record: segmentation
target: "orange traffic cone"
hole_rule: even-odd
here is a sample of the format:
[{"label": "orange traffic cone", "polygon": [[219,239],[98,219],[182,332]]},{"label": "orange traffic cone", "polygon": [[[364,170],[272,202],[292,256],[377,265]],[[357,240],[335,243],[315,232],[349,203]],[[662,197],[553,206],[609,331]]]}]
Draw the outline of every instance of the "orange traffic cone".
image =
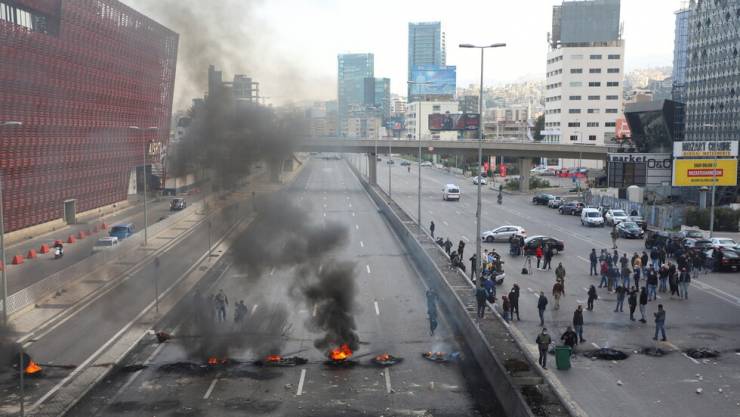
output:
[{"label": "orange traffic cone", "polygon": [[85,231],[79,231],[77,238],[80,239],[84,239],[86,236]]},{"label": "orange traffic cone", "polygon": [[44,254],[46,254],[50,252],[50,250],[48,244],[42,244],[39,250],[39,253]]},{"label": "orange traffic cone", "polygon": [[15,255],[12,260],[12,264],[15,265],[19,265],[24,263],[24,260],[22,256],[20,255]]},{"label": "orange traffic cone", "polygon": [[67,242],[68,244],[72,244],[76,242],[76,237],[75,239],[74,235],[69,235]]},{"label": "orange traffic cone", "polygon": [[35,250],[30,248],[26,256],[27,259],[35,259],[37,256],[37,254]]}]

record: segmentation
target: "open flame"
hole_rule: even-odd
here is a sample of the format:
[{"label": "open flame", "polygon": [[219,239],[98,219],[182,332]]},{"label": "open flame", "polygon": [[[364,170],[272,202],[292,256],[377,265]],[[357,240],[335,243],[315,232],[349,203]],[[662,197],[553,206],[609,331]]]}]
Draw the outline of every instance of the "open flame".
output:
[{"label": "open flame", "polygon": [[389,361],[391,359],[391,355],[384,353],[385,354],[381,354],[375,357],[376,361],[383,362]]},{"label": "open flame", "polygon": [[268,355],[265,359],[266,362],[278,362],[282,360],[283,359],[281,355],[278,355],[274,354],[272,355]]},{"label": "open flame", "polygon": [[209,357],[207,361],[208,365],[212,365],[213,366],[221,364],[226,364],[228,361],[228,359],[224,359],[216,357]]},{"label": "open flame", "polygon": [[38,373],[42,371],[42,369],[38,364],[31,360],[30,360],[28,364],[25,369],[25,373],[29,375],[37,374]]},{"label": "open flame", "polygon": [[332,349],[329,353],[329,358],[334,361],[343,361],[347,359],[352,356],[353,352],[347,344],[343,344],[338,348]]}]

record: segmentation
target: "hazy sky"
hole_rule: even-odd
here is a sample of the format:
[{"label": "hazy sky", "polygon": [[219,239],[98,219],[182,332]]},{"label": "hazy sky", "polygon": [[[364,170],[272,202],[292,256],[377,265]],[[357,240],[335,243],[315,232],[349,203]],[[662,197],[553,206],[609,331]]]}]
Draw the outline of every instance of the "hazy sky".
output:
[{"label": "hazy sky", "polygon": [[[486,84],[513,81],[521,78],[544,77],[547,51],[546,36],[550,29],[552,5],[562,3],[555,0],[490,0],[486,1],[390,0],[363,1],[349,0],[269,0],[256,9],[257,14],[272,30],[272,46],[277,53],[287,55],[308,73],[306,79],[332,77],[336,80],[336,54],[344,52],[371,52],[375,54],[375,77],[391,77],[393,93],[404,93],[407,67],[407,24],[411,21],[442,21],[447,41],[447,65],[457,65],[458,87],[479,82],[479,54],[471,50],[459,50],[458,43],[483,43],[506,42],[507,48],[487,51],[485,78]],[[622,0],[621,19],[624,24],[626,71],[644,67],[672,65],[675,12],[683,3],[677,0]],[[324,98],[332,98],[336,95],[335,87]]]}]

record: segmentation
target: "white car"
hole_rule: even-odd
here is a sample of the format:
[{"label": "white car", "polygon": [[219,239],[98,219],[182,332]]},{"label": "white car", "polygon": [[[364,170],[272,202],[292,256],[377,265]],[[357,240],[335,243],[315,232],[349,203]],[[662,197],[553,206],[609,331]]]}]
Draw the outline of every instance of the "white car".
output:
[{"label": "white car", "polygon": [[432,167],[433,163],[429,161],[425,161],[421,163],[421,166],[424,167]]},{"label": "white car", "polygon": [[490,243],[498,241],[504,241],[508,242],[511,237],[515,235],[519,235],[526,238],[526,230],[520,226],[516,226],[511,225],[507,226],[501,226],[492,230],[487,231],[482,234],[481,239],[483,241]]},{"label": "white car", "polygon": [[604,217],[605,221],[608,225],[615,225],[623,221],[630,221],[629,217],[625,211],[618,209],[611,209],[606,212]]},{"label": "white car", "polygon": [[447,201],[451,200],[455,200],[459,201],[460,197],[460,188],[453,184],[446,184],[442,191],[443,193],[443,200]]},{"label": "white car", "polygon": [[534,175],[545,175],[548,171],[547,167],[539,166],[530,170],[530,173]]},{"label": "white car", "polygon": [[595,208],[584,208],[581,213],[581,224],[585,226],[593,226],[604,227],[604,219],[601,214],[599,210]]},{"label": "white car", "polygon": [[484,177],[476,176],[477,177],[473,177],[472,181],[474,185],[478,185],[479,181],[481,185],[486,185],[487,183],[486,179]]},{"label": "white car", "polygon": [[119,242],[118,238],[114,236],[107,236],[109,237],[104,237],[97,240],[92,249],[92,253],[97,253],[103,251],[113,250],[118,246]]},{"label": "white car", "polygon": [[737,249],[737,242],[730,238],[716,237],[710,239],[711,242],[713,247],[719,248],[719,247],[731,249]]}]

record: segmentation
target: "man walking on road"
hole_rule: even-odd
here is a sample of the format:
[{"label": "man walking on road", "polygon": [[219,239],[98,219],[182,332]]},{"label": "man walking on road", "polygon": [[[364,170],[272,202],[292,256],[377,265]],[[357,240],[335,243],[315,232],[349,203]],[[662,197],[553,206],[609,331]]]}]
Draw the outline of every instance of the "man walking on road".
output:
[{"label": "man walking on road", "polygon": [[461,261],[463,260],[463,253],[465,246],[465,242],[462,240],[460,240],[458,246],[458,251],[457,251],[460,257]]},{"label": "man walking on road", "polygon": [[648,297],[647,292],[645,287],[642,287],[640,291],[639,298],[639,310],[641,315],[641,319],[639,321],[646,324],[645,311],[648,300]]},{"label": "man walking on road", "polygon": [[583,312],[582,305],[578,305],[577,309],[574,311],[572,323],[576,333],[578,335],[579,343],[583,343],[586,341],[583,337]]},{"label": "man walking on road", "polygon": [[550,270],[551,268],[551,262],[553,255],[553,251],[551,245],[547,244],[546,246],[545,244],[544,257],[543,270]]},{"label": "man walking on road", "polygon": [[559,310],[560,304],[560,299],[564,294],[564,292],[562,284],[560,280],[556,280],[555,284],[553,285],[552,292],[554,300],[554,310]]},{"label": "man walking on road", "polygon": [[432,238],[434,238],[435,227],[435,223],[432,221],[431,220],[429,228],[430,232]]},{"label": "man walking on road", "polygon": [[538,362],[542,367],[543,369],[547,369],[546,365],[549,346],[551,343],[551,337],[547,333],[547,329],[543,328],[540,334],[537,336],[536,341],[539,351],[539,355]]},{"label": "man walking on road", "polygon": [[220,289],[214,299],[216,305],[217,315],[217,320],[220,322],[226,321],[226,311],[228,304],[228,299],[223,290],[224,289]]},{"label": "man walking on road", "polygon": [[658,276],[655,270],[652,265],[648,269],[646,282],[647,284],[647,300],[650,301],[656,299],[657,295],[656,293],[658,281]]},{"label": "man walking on road", "polygon": [[445,252],[446,252],[449,257],[450,255],[451,249],[453,245],[451,241],[447,238],[444,243]]},{"label": "man walking on road", "polygon": [[594,285],[590,285],[587,295],[588,295],[587,304],[587,310],[589,311],[593,311],[594,307],[593,303],[598,297],[595,286]]},{"label": "man walking on road", "polygon": [[612,249],[617,249],[617,245],[618,233],[616,228],[616,224],[615,224],[610,234],[612,239],[613,247]]},{"label": "man walking on road", "polygon": [[544,326],[544,314],[546,307],[548,303],[548,300],[545,296],[544,291],[541,291],[539,297],[537,306],[540,320],[540,326]]},{"label": "man walking on road", "polygon": [[565,268],[563,267],[562,263],[559,263],[558,266],[555,271],[556,276],[556,280],[560,282],[563,288],[563,294],[564,292],[564,282],[566,274]]},{"label": "man walking on road", "polygon": [[478,255],[474,254],[469,258],[469,260],[471,264],[471,272],[470,277],[472,282],[475,282],[477,277],[477,266],[478,264],[477,260],[477,256]]},{"label": "man walking on road", "polygon": [[680,292],[679,297],[684,299],[688,299],[688,288],[691,281],[691,276],[689,272],[684,267],[678,277],[678,283],[680,288]]},{"label": "man walking on road", "polygon": [[628,302],[629,306],[630,318],[631,321],[635,321],[634,314],[635,311],[637,306],[637,291],[635,287],[632,287],[629,294]]},{"label": "man walking on road", "polygon": [[617,301],[616,306],[614,312],[622,312],[623,310],[623,305],[625,298],[625,294],[626,290],[624,287],[620,285],[615,290],[615,292],[617,297]]},{"label": "man walking on road", "polygon": [[658,304],[658,312],[654,313],[655,321],[655,334],[653,340],[658,340],[659,331],[662,335],[662,341],[666,341],[665,324],[666,317],[666,313],[664,309],[662,304]]},{"label": "man walking on road", "polygon": [[486,305],[487,297],[487,293],[484,287],[484,283],[482,280],[480,284],[476,289],[474,294],[476,299],[477,305],[477,315],[478,319],[483,319],[484,317]]},{"label": "man walking on road", "polygon": [[537,259],[537,269],[540,269],[540,265],[542,260],[543,254],[543,250],[541,245],[538,245],[535,251],[535,255]]},{"label": "man walking on road", "polygon": [[511,313],[511,319],[513,320],[514,316],[514,312],[516,312],[516,317],[518,321],[520,321],[519,312],[519,300],[520,290],[519,285],[515,283],[509,293],[509,298]]},{"label": "man walking on road", "polygon": [[592,276],[598,275],[597,266],[598,256],[597,256],[595,248],[592,248],[592,250],[589,256],[590,266],[590,270],[589,275]]}]

